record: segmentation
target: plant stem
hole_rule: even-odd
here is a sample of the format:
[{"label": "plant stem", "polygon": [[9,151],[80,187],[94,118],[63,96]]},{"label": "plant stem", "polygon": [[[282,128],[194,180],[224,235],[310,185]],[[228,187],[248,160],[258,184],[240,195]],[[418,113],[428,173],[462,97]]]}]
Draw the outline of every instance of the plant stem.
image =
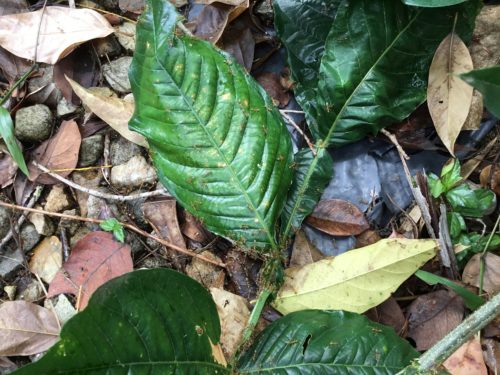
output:
[{"label": "plant stem", "polygon": [[25,81],[29,76],[38,66],[37,64],[33,64],[29,70],[25,73],[24,72],[23,76],[14,83],[7,92],[0,100],[0,106],[3,106],[5,102],[9,99],[15,89]]},{"label": "plant stem", "polygon": [[261,292],[251,313],[249,318],[248,323],[243,333],[242,341],[240,346],[244,346],[246,342],[250,339],[254,329],[257,324],[260,317],[263,309],[269,297],[272,293],[270,289],[264,288]]},{"label": "plant stem", "polygon": [[418,372],[428,371],[438,366],[445,360],[472,336],[479,331],[497,316],[500,312],[500,293],[497,293],[491,300],[487,302],[467,318],[458,326],[432,347],[418,359]]}]

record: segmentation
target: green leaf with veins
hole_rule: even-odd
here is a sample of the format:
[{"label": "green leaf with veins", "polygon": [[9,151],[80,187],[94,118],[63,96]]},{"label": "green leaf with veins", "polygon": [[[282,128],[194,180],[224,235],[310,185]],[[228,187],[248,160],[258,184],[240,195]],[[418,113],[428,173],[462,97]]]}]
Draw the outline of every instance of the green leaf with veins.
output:
[{"label": "green leaf with veins", "polygon": [[473,189],[464,183],[446,192],[446,198],[453,210],[465,216],[482,217],[490,211],[496,204],[496,195],[490,190],[479,188],[481,189]]},{"label": "green leaf with veins", "polygon": [[13,124],[12,119],[9,112],[5,108],[0,106],[0,135],[3,139],[11,156],[23,173],[28,177],[29,174],[22,152],[18,144],[14,135],[14,128]]},{"label": "green leaf with veins", "polygon": [[498,99],[500,96],[500,64],[495,66],[471,71],[460,75],[463,80],[468,83],[480,92],[483,96],[485,107],[494,115],[498,118],[500,118],[500,102]]},{"label": "green leaf with veins", "polygon": [[278,247],[276,236],[277,222],[292,179],[292,161],[291,140],[281,116],[266,93],[235,60],[209,43],[189,36],[178,36],[173,32],[179,16],[170,1],[150,0],[148,6],[137,24],[137,45],[129,74],[136,105],[134,114],[129,124],[131,129],[140,133],[147,138],[159,179],[187,210],[202,220],[205,226],[214,233],[239,241],[242,246],[262,250]]},{"label": "green leaf with veins", "polygon": [[102,229],[108,232],[112,232],[115,238],[119,241],[123,243],[125,238],[125,235],[122,224],[116,219],[114,218],[109,218],[99,224]]}]

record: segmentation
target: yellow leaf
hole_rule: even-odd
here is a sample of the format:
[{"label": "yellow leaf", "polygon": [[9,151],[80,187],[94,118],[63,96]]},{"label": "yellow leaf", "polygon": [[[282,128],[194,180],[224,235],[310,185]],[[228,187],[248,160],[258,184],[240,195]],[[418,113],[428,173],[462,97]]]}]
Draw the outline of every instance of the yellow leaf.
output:
[{"label": "yellow leaf", "polygon": [[469,71],[473,69],[473,65],[471,57],[467,48],[458,35],[451,33],[443,40],[437,49],[430,67],[427,94],[428,107],[437,132],[443,143],[452,155],[455,142],[467,118],[471,106],[473,94],[473,88],[460,79],[458,75]]},{"label": "yellow leaf", "polygon": [[103,95],[97,92],[93,92],[81,86],[70,78],[66,77],[75,93],[90,110],[109,125],[121,135],[128,140],[141,146],[148,148],[148,144],[145,138],[138,133],[129,130],[128,123],[134,111],[134,103],[118,98]]},{"label": "yellow leaf", "polygon": [[[52,6],[45,9],[41,24],[42,10],[26,13],[11,14],[0,17],[0,45],[15,55],[26,59],[33,60],[37,50],[37,62],[53,64],[70,53],[77,46],[92,39],[105,37],[115,31],[106,19],[94,10],[88,9],[74,9],[66,7]],[[38,39],[38,30],[40,30]]]},{"label": "yellow leaf", "polygon": [[298,268],[290,268],[286,270],[285,281],[274,303],[274,307],[283,314],[306,309],[335,309],[361,313],[379,304],[385,300],[409,277],[426,262],[435,256],[438,245],[435,240],[395,238],[381,240],[374,244],[361,248],[349,251],[336,257],[326,259]]}]

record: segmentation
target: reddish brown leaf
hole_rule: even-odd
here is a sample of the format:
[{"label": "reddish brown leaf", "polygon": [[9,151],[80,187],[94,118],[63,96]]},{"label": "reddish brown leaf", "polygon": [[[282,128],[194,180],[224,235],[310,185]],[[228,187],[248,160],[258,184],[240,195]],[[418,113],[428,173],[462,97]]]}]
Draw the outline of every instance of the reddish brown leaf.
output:
[{"label": "reddish brown leaf", "polygon": [[363,213],[358,207],[351,203],[343,200],[335,199],[331,200],[323,200],[318,203],[312,214],[307,217],[306,222],[310,225],[319,230],[327,233],[331,235],[343,236],[358,235],[370,227]]},{"label": "reddish brown leaf", "polygon": [[480,174],[480,181],[482,186],[488,188],[492,190],[498,195],[500,195],[500,167],[496,165],[492,173],[492,165],[489,165],[482,170]]},{"label": "reddish brown leaf", "polygon": [[469,260],[464,269],[462,278],[465,283],[475,286],[479,288],[481,281],[480,271],[481,265],[481,258],[483,258],[484,264],[483,285],[483,290],[489,293],[493,294],[500,291],[500,256],[488,252],[483,256],[480,254],[476,254]]},{"label": "reddish brown leaf", "polygon": [[371,245],[377,242],[381,239],[380,235],[376,231],[372,230],[367,230],[359,234],[356,238],[356,243],[355,248],[359,248]]},{"label": "reddish brown leaf", "polygon": [[478,337],[475,336],[465,343],[448,358],[443,364],[447,371],[452,375],[468,375],[472,374],[477,375],[487,375],[488,372],[483,359],[483,355],[480,342]]},{"label": "reddish brown leaf", "polygon": [[385,301],[381,304],[369,310],[364,314],[373,321],[384,325],[393,327],[396,332],[399,336],[406,337],[406,320],[403,313],[401,308],[393,297],[391,297]]},{"label": "reddish brown leaf", "polygon": [[[229,53],[237,60],[239,64],[245,67],[247,71],[250,71],[253,63],[255,46],[255,41],[252,32],[248,27],[241,29],[242,23],[237,26],[230,26],[224,33],[220,42],[222,49]],[[238,20],[234,22],[240,21]]]},{"label": "reddish brown leaf", "polygon": [[300,230],[296,233],[289,265],[290,267],[303,266],[314,262],[320,260],[324,258],[320,251],[315,248],[313,244],[310,243],[302,230]]},{"label": "reddish brown leaf", "polygon": [[458,325],[463,319],[465,310],[463,302],[461,298],[451,291],[440,290],[425,295],[419,296],[409,307],[407,311],[407,317],[409,321],[409,328],[408,337],[410,337],[416,342],[417,350],[422,351],[428,349]]},{"label": "reddish brown leaf", "polygon": [[18,167],[10,155],[7,151],[3,144],[0,144],[0,188],[4,188],[14,182],[14,178]]},{"label": "reddish brown leaf", "polygon": [[205,229],[199,220],[188,212],[184,210],[184,222],[181,227],[182,232],[185,236],[194,241],[204,244],[206,244],[213,239],[213,235]]},{"label": "reddish brown leaf", "polygon": [[[69,121],[63,121],[57,133],[49,139],[36,148],[33,154],[33,159],[40,164],[52,171],[61,170],[65,170],[56,173],[64,177],[68,176],[76,166],[78,161],[79,150],[81,142],[81,136],[77,124],[73,119]],[[29,169],[30,175],[29,177],[31,181],[36,181],[42,184],[53,184],[59,182],[51,176],[42,173],[33,163],[29,163]]]},{"label": "reddish brown leaf", "polygon": [[119,6],[122,11],[130,12],[138,14],[141,14],[144,9],[145,5],[145,0],[119,0]]},{"label": "reddish brown leaf", "polygon": [[220,38],[228,22],[229,16],[233,7],[228,5],[215,3],[205,6],[195,21],[196,26],[195,35],[200,38],[215,44]]},{"label": "reddish brown leaf", "polygon": [[111,279],[132,271],[133,267],[130,247],[126,244],[118,242],[113,239],[113,235],[106,232],[99,231],[90,233],[75,244],[68,259],[61,270],[57,274],[49,286],[48,297],[51,297],[61,293],[71,293],[79,298],[78,309],[80,310],[86,307],[89,300],[94,291],[100,286]]},{"label": "reddish brown leaf", "polygon": [[259,74],[256,78],[259,83],[265,90],[272,99],[274,104],[281,108],[286,106],[290,100],[290,96],[286,89],[281,85],[281,81],[280,77],[277,73],[269,72],[264,72]]},{"label": "reddish brown leaf", "polygon": [[58,340],[59,328],[54,314],[49,310],[40,306],[24,301],[10,301],[0,304],[0,356],[23,356],[35,354],[42,352],[48,349]]}]

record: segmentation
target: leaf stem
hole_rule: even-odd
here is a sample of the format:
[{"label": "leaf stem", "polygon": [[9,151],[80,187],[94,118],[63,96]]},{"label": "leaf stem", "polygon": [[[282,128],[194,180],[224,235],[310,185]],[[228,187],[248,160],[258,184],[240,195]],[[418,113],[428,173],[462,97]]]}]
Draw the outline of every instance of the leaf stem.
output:
[{"label": "leaf stem", "polygon": [[24,82],[34,70],[38,68],[38,64],[33,64],[27,72],[23,74],[23,76],[16,81],[9,89],[5,95],[0,99],[0,106],[3,106],[5,103],[11,96],[14,90]]}]

